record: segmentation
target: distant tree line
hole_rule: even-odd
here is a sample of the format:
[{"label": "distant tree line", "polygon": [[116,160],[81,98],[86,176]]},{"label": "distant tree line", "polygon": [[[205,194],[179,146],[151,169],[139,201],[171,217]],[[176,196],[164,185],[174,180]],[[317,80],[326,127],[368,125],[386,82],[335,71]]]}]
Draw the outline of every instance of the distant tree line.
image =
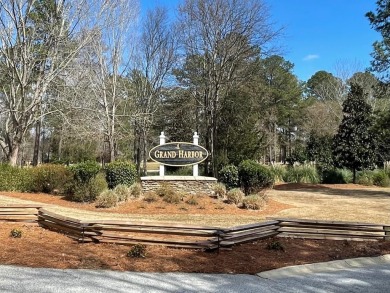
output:
[{"label": "distant tree line", "polygon": [[[200,133],[200,142],[211,154],[204,166],[203,174],[216,175],[221,167],[250,159],[269,164],[312,160],[324,167],[340,164],[354,170],[378,165],[390,160],[390,97],[388,89],[389,51],[388,47],[390,31],[384,17],[388,1],[377,1],[377,12],[368,12],[367,16],[373,28],[382,34],[384,40],[374,43],[372,68],[368,70],[352,68],[352,64],[341,64],[334,74],[324,71],[316,72],[308,81],[300,81],[294,74],[294,64],[283,58],[279,48],[284,30],[272,24],[269,9],[262,0],[183,0],[177,10],[177,19],[172,19],[164,8],[158,7],[141,16],[137,0],[89,1],[26,0],[22,1],[0,0],[0,153],[2,161],[16,166],[30,162],[34,165],[47,162],[73,163],[88,160],[96,160],[106,163],[121,159],[134,160],[139,173],[145,173],[149,150],[158,143],[158,136],[163,130],[171,141],[191,141],[193,132]],[[349,156],[358,156],[366,161],[351,166],[342,162],[351,161]],[[364,153],[365,141],[369,141],[370,148],[374,153]],[[352,133],[359,133],[363,137],[351,139]],[[356,111],[366,115],[354,117]]]}]

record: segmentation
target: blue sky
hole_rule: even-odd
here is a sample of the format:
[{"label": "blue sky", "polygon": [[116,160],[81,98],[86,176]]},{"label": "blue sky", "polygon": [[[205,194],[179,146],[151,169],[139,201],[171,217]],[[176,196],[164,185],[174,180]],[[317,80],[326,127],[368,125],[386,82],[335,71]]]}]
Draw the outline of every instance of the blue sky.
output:
[{"label": "blue sky", "polygon": [[[364,15],[369,11],[375,11],[376,5],[376,0],[265,0],[270,8],[270,15],[274,23],[285,28],[285,36],[280,42],[284,48],[283,53],[284,58],[294,64],[294,73],[301,80],[308,80],[316,71],[325,70],[338,76],[340,65],[351,70],[363,70],[370,65],[372,44],[376,40],[380,40],[380,35],[371,28],[368,20]],[[173,11],[180,0],[141,0],[141,9],[144,10],[155,5],[162,5]]]},{"label": "blue sky", "polygon": [[283,43],[286,48],[285,58],[295,64],[294,73],[302,80],[308,80],[316,71],[323,70],[337,74],[339,65],[344,63],[344,67],[354,67],[358,64],[362,71],[370,65],[372,45],[375,40],[380,40],[380,35],[371,28],[368,20],[364,15],[369,11],[376,11],[375,0],[268,0],[271,15],[274,21],[286,27],[285,36]]}]

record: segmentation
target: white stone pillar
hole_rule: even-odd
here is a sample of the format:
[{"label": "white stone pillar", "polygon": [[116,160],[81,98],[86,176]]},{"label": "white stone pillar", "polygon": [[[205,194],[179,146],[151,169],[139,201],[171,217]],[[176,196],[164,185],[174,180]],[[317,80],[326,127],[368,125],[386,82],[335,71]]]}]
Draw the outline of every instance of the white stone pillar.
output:
[{"label": "white stone pillar", "polygon": [[[193,176],[199,176],[199,171],[198,164],[194,164],[196,165],[193,165]],[[198,132],[194,132],[193,139],[193,143],[194,145],[198,145],[199,141],[199,137],[197,133]]]},{"label": "white stone pillar", "polygon": [[[162,164],[160,164],[159,169],[159,176],[164,176],[165,174],[165,166]],[[161,135],[159,136],[160,140],[160,145],[161,145],[165,144],[165,140],[166,138],[163,131],[162,133],[161,131]]]}]

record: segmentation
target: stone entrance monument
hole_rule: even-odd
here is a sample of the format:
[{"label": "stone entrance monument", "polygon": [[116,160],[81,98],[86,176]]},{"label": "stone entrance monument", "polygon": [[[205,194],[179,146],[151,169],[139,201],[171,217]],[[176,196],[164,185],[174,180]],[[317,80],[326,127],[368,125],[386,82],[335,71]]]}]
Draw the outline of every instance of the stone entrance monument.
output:
[{"label": "stone entrance monument", "polygon": [[[209,177],[199,176],[199,164],[207,159],[208,155],[208,151],[203,147],[198,145],[199,137],[196,131],[193,136],[193,143],[183,142],[172,142],[166,143],[166,138],[163,131],[161,132],[159,145],[151,149],[149,153],[150,158],[160,164],[159,169],[159,176],[153,176],[141,177],[142,188],[144,192],[150,191],[154,191],[164,185],[172,187],[174,190],[194,194],[206,194],[211,195],[213,194],[212,185],[217,182],[217,179],[213,177]],[[165,166],[173,166],[178,167],[189,166],[193,166],[193,176],[165,176]]]}]

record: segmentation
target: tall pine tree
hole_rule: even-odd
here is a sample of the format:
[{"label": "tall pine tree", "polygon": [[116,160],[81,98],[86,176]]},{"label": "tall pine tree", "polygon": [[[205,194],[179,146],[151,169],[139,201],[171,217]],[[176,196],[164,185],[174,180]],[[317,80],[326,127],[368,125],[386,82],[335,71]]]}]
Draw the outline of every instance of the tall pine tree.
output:
[{"label": "tall pine tree", "polygon": [[344,167],[353,171],[353,182],[356,183],[356,171],[367,169],[373,169],[376,155],[376,139],[371,131],[372,123],[372,110],[370,105],[366,103],[364,96],[363,90],[359,85],[352,84],[347,98],[343,104],[343,119],[339,127],[338,132],[334,137],[333,146],[333,150],[334,160],[336,167]]},{"label": "tall pine tree", "polygon": [[371,27],[376,31],[381,34],[382,40],[374,42],[373,47],[373,53],[370,55],[374,58],[371,62],[372,67],[371,70],[376,72],[380,74],[385,81],[389,81],[390,75],[389,77],[390,62],[389,64],[390,56],[390,25],[389,21],[390,7],[390,0],[377,0],[376,3],[377,7],[375,12],[369,11],[366,15],[371,23]]}]

